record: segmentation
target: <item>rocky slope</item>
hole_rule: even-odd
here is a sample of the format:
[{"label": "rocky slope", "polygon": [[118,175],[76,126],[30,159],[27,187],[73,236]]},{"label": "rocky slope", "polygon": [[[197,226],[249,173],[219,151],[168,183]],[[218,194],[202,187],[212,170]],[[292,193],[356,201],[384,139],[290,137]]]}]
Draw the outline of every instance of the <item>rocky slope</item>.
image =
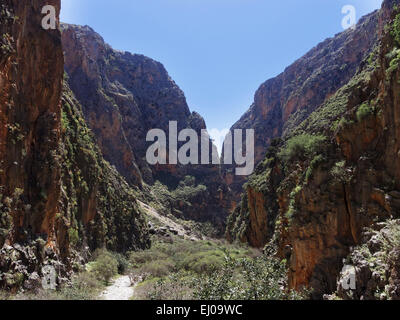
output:
[{"label": "rocky slope", "polygon": [[[65,57],[65,69],[68,74],[70,87],[82,106],[83,112],[89,126],[93,131],[104,156],[131,184],[142,187],[143,183],[152,185],[159,180],[171,190],[175,190],[187,175],[195,178],[194,187],[204,185],[207,189],[200,193],[196,192],[182,201],[175,202],[168,210],[174,214],[182,214],[185,218],[203,221],[210,220],[222,225],[225,219],[227,210],[231,205],[228,195],[228,190],[221,177],[219,165],[162,165],[150,166],[146,160],[146,150],[153,143],[145,141],[148,131],[152,129],[161,129],[168,134],[170,121],[178,121],[178,132],[185,128],[193,128],[199,135],[201,130],[206,128],[205,123],[199,114],[190,111],[183,93],[170,77],[162,64],[144,56],[114,50],[97,34],[91,28],[64,24],[62,28],[62,38]],[[210,149],[215,148],[209,140]]]},{"label": "rocky slope", "polygon": [[[355,29],[349,29],[319,44],[305,55],[286,68],[284,72],[262,84],[255,94],[254,102],[249,109],[231,129],[255,129],[255,160],[256,164],[260,163],[264,158],[267,150],[274,138],[278,138],[287,135],[311,113],[352,78],[363,58],[367,57],[372,49],[377,39],[377,13],[375,12],[361,19]],[[224,166],[223,174],[225,180],[233,191],[238,202],[243,185],[246,181],[246,177],[234,175],[232,166]]]},{"label": "rocky slope", "polygon": [[64,64],[60,30],[43,30],[41,23],[43,16],[41,12],[44,5],[53,5],[59,15],[60,0],[47,1],[41,0],[25,1],[3,0],[0,7],[0,194],[0,286],[14,290],[21,286],[31,289],[39,284],[44,275],[43,266],[53,266],[57,273],[57,284],[67,279],[75,267],[83,262],[92,249],[105,246],[118,251],[147,247],[149,243],[146,224],[131,189],[124,180],[102,157],[83,119],[79,105],[67,85],[63,85]]},{"label": "rocky slope", "polygon": [[[400,300],[400,249],[399,245],[400,241],[400,220],[389,220],[376,225],[375,229],[366,230],[363,234],[363,244],[352,249],[351,254],[344,260],[344,264],[347,268],[343,269],[340,275],[337,292],[334,295],[326,297],[333,300],[338,298],[348,300],[354,299],[369,300],[384,300],[391,299]],[[348,290],[347,286],[351,285],[350,274],[354,275],[354,279],[355,286],[354,290]]]},{"label": "rocky slope", "polygon": [[[268,243],[276,247],[280,258],[285,259],[289,268],[289,281],[292,288],[311,286],[314,290],[314,298],[321,298],[323,294],[335,291],[337,278],[343,265],[343,260],[350,252],[351,247],[362,245],[364,241],[363,232],[366,227],[379,229],[379,223],[398,216],[400,207],[399,163],[399,120],[398,115],[400,24],[400,16],[398,10],[399,1],[386,0],[379,12],[365,18],[361,26],[371,19],[377,26],[379,41],[370,43],[369,55],[362,60],[355,75],[343,86],[302,121],[284,132],[282,140],[275,140],[246,186],[241,204],[229,218],[227,235],[231,239],[240,239],[260,248]],[[356,286],[366,287],[361,281]]]}]

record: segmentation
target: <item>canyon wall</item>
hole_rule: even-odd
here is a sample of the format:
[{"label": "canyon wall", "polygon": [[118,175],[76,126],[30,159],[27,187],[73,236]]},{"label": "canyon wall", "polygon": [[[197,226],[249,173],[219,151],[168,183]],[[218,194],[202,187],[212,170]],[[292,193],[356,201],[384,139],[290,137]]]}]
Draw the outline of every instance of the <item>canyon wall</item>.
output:
[{"label": "canyon wall", "polygon": [[[384,1],[381,11],[363,19],[356,30],[365,34],[362,26],[370,20],[372,30],[378,30],[378,41],[368,41],[367,54],[359,63],[356,74],[346,80],[346,84],[313,110],[306,118],[292,126],[282,127],[282,138],[273,141],[264,159],[246,185],[241,204],[229,218],[227,233],[229,239],[247,242],[258,247],[271,246],[277,250],[277,255],[286,261],[289,271],[289,284],[291,288],[313,287],[313,298],[321,298],[324,293],[334,292],[343,262],[353,247],[364,245],[366,228],[381,229],[381,223],[392,218],[398,218],[400,209],[399,160],[399,80],[399,54],[400,41],[398,1]],[[358,298],[368,297],[367,282],[357,282]],[[391,293],[385,294],[381,297],[398,297],[395,290],[390,289]],[[387,283],[383,275],[378,282]]]},{"label": "canyon wall", "polygon": [[[0,216],[0,286],[14,290],[21,286],[30,289],[39,285],[43,274],[42,266],[52,266],[57,272],[57,284],[65,281],[70,277],[75,268],[86,261],[92,250],[103,246],[118,251],[131,250],[148,247],[149,241],[146,222],[138,206],[134,192],[120,175],[102,157],[90,131],[84,122],[80,107],[67,85],[63,84],[64,60],[58,19],[60,8],[60,0],[45,1],[41,0],[26,1],[6,0],[0,4]],[[52,5],[56,9],[57,29],[42,29],[42,8],[46,5]]]},{"label": "canyon wall", "polygon": [[[322,42],[312,49],[305,55],[288,67],[278,76],[263,83],[255,93],[254,101],[247,112],[232,126],[231,130],[240,129],[255,129],[255,160],[256,164],[260,163],[265,157],[267,150],[274,138],[279,138],[288,134],[326,100],[351,79],[357,70],[362,59],[368,56],[377,40],[377,11],[362,18],[354,29],[350,28]],[[236,201],[239,201],[243,185],[248,177],[235,176],[233,166],[223,166],[223,175],[225,180],[234,193]]]},{"label": "canyon wall", "polygon": [[[63,70],[63,57],[59,30],[43,30],[41,23],[42,17],[41,12],[44,2],[38,0],[27,3],[23,1],[2,1],[0,32],[2,39],[0,66],[0,129],[0,184],[3,188],[3,198],[10,197],[15,203],[10,203],[13,228],[10,241],[14,242],[26,240],[28,233],[39,234],[47,234],[49,244],[55,241],[53,221],[58,209],[58,200],[60,196],[60,166],[56,158],[60,137],[61,94]],[[51,1],[48,3],[55,6],[59,15],[60,1]]]}]

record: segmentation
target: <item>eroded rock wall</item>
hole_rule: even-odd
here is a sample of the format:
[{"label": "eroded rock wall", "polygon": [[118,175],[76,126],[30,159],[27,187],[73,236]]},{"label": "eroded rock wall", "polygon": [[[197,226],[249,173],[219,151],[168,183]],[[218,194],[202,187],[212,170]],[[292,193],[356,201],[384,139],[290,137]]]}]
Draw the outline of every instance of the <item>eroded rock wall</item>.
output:
[{"label": "eroded rock wall", "polygon": [[[399,139],[398,124],[399,60],[398,1],[384,1],[382,9],[375,18],[379,32],[379,39],[369,55],[359,65],[357,73],[350,80],[298,125],[287,132],[282,141],[276,141],[269,150],[266,157],[247,184],[241,207],[229,219],[228,238],[246,241],[255,246],[261,247],[268,243],[278,248],[278,255],[288,263],[290,287],[298,289],[309,285],[314,289],[313,298],[322,298],[323,293],[330,293],[336,290],[338,277],[344,261],[353,246],[361,246],[364,240],[363,235],[365,228],[375,228],[382,222],[399,216]],[[271,214],[265,214],[272,209]]]},{"label": "eroded rock wall", "polygon": [[[5,0],[0,3],[0,218],[0,286],[14,291],[22,286],[28,289],[34,289],[41,285],[41,280],[44,275],[42,266],[53,267],[57,273],[56,284],[67,281],[76,267],[86,262],[92,250],[103,246],[116,251],[132,250],[149,247],[149,241],[146,222],[138,206],[134,192],[117,171],[104,160],[83,118],[80,106],[64,81],[64,60],[58,18],[60,10],[60,0],[39,0],[27,1]],[[55,30],[42,28],[42,8],[46,5],[51,5],[56,9],[57,25]]]},{"label": "eroded rock wall", "polygon": [[[255,161],[257,165],[264,159],[268,148],[274,139],[287,136],[290,132],[339,89],[351,79],[356,72],[362,60],[369,55],[377,40],[377,26],[378,14],[375,12],[362,18],[354,29],[351,28],[330,38],[319,44],[287,68],[278,76],[263,83],[255,93],[254,102],[240,120],[232,126],[231,130],[240,129],[255,129]],[[223,167],[223,177],[233,191],[236,201],[240,200],[243,184],[247,181],[247,177],[235,176],[232,166]]]}]

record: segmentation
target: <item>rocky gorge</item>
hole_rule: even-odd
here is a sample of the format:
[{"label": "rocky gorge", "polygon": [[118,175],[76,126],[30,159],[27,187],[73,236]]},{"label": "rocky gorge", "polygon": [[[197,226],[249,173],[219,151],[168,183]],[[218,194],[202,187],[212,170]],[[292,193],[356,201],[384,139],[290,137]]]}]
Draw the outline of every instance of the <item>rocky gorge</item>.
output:
[{"label": "rocky gorge", "polygon": [[[190,110],[184,94],[161,63],[145,56],[115,50],[91,27],[59,23],[60,0],[0,1],[0,288],[13,294],[38,288],[46,276],[46,266],[57,271],[55,287],[68,286],[77,274],[87,277],[97,258],[106,266],[115,265],[119,273],[132,269],[142,281],[137,291],[148,289],[152,298],[168,298],[172,285],[174,298],[261,299],[400,299],[399,259],[400,161],[399,95],[400,89],[400,0],[384,0],[381,9],[362,18],[357,25],[319,44],[277,76],[260,85],[250,108],[231,129],[255,129],[255,172],[247,178],[235,175],[232,166],[220,164],[199,165],[165,164],[150,165],[146,160],[146,151],[150,144],[145,138],[149,130],[158,128],[168,133],[170,121],[177,121],[178,129],[190,128],[199,133],[207,128],[201,114]],[[56,7],[57,29],[44,30],[41,25],[43,5]],[[343,283],[348,269],[353,270],[357,287],[349,291]],[[262,294],[249,290],[254,287],[266,289]],[[211,139],[206,139],[211,151],[215,147]],[[187,284],[188,273],[196,280]],[[84,286],[92,281],[85,278]]]}]

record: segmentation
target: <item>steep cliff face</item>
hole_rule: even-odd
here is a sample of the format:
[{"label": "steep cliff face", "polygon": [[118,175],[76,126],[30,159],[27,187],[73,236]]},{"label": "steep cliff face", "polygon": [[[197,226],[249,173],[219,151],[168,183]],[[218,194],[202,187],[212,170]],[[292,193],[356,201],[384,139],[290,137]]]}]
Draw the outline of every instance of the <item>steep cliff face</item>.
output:
[{"label": "steep cliff face", "polygon": [[43,274],[42,266],[52,266],[57,272],[57,284],[71,276],[74,265],[84,262],[91,249],[104,246],[117,251],[147,247],[149,243],[146,224],[137,204],[132,190],[123,179],[102,157],[83,119],[79,105],[67,86],[63,86],[64,63],[60,30],[43,30],[42,25],[42,8],[46,5],[54,6],[58,17],[61,1],[26,1],[6,0],[1,2],[0,10],[0,201],[0,286],[14,290],[23,285],[27,290],[39,285]]},{"label": "steep cliff face", "polygon": [[[260,247],[268,242],[278,247],[278,255],[287,261],[289,269],[289,283],[292,288],[314,287],[314,298],[321,298],[322,294],[336,291],[337,278],[343,265],[343,260],[349,253],[351,247],[362,244],[365,239],[362,235],[365,228],[379,228],[379,223],[399,216],[399,126],[398,104],[399,78],[400,17],[398,10],[399,1],[384,1],[381,11],[374,18],[378,23],[379,41],[369,55],[360,63],[358,72],[350,80],[298,125],[285,133],[282,141],[276,141],[269,150],[266,157],[246,186],[247,194],[243,195],[242,205],[228,220],[228,236],[232,239],[238,238]],[[366,283],[358,283],[362,287]]]},{"label": "steep cliff face", "polygon": [[[60,167],[56,158],[60,137],[60,116],[61,104],[60,100],[63,70],[63,60],[60,30],[43,30],[41,23],[41,11],[46,2],[38,0],[26,2],[20,1],[2,1],[0,32],[2,42],[0,64],[0,173],[0,183],[4,202],[6,198],[13,199],[9,205],[13,228],[9,241],[14,242],[27,240],[28,234],[47,234],[49,244],[55,241],[54,226],[54,218],[58,210],[58,201],[60,194]],[[55,0],[47,3],[56,7],[58,15],[60,8],[60,1]]]},{"label": "steep cliff face", "polygon": [[[230,205],[227,195],[228,190],[221,177],[219,165],[162,165],[150,166],[146,160],[146,150],[153,143],[145,141],[148,131],[152,129],[161,129],[169,136],[169,121],[177,121],[179,131],[190,127],[200,134],[201,130],[206,128],[205,123],[199,114],[190,112],[183,93],[170,77],[162,64],[144,56],[114,50],[96,33],[91,28],[71,25],[63,25],[62,37],[65,56],[65,69],[68,74],[70,87],[81,104],[85,118],[93,132],[105,158],[133,185],[141,186],[143,182],[152,185],[157,180],[174,190],[186,176],[194,176],[197,185],[207,186],[207,192],[188,200],[191,205],[185,206],[182,201],[179,209],[186,218],[198,220],[215,220],[224,221],[227,209]],[[209,140],[210,149],[215,148]]]},{"label": "steep cliff face", "polygon": [[[92,251],[97,248],[105,246],[110,250],[121,252],[125,252],[129,250],[142,249],[148,247],[150,243],[147,231],[147,224],[136,200],[137,190],[132,189],[119,173],[102,157],[100,149],[95,143],[95,139],[93,134],[86,124],[82,112],[81,107],[65,81],[62,97],[62,141],[60,149],[62,163],[61,178],[62,187],[61,208],[63,215],[58,216],[56,222],[61,225],[66,227],[68,242],[73,248],[78,249],[83,246],[88,246]],[[60,243],[59,247],[66,250],[70,246]]]},{"label": "steep cliff face", "polygon": [[[375,12],[361,19],[355,29],[349,29],[319,44],[305,55],[291,65],[282,73],[275,78],[269,80],[262,84],[255,94],[254,102],[249,109],[231,129],[255,129],[255,160],[256,164],[263,160],[268,147],[274,138],[285,136],[289,133],[328,98],[351,79],[363,58],[367,57],[372,49],[377,39],[377,13]],[[236,200],[240,200],[240,194],[242,190],[242,186],[246,181],[246,177],[232,175],[233,170],[231,166],[224,166],[223,175],[228,184],[234,192]]]}]

